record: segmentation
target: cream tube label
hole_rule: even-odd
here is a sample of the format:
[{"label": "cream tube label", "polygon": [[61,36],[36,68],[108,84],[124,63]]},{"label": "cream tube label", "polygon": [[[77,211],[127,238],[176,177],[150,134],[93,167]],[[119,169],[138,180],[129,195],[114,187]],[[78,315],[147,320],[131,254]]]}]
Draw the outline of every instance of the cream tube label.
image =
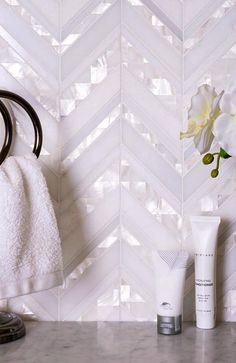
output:
[{"label": "cream tube label", "polygon": [[197,315],[199,313],[212,314],[215,321],[215,283],[214,268],[205,270],[205,264],[209,263],[212,266],[214,266],[214,258],[215,258],[214,254],[207,254],[195,253],[195,268],[198,273],[195,279],[195,291],[196,311]]},{"label": "cream tube label", "polygon": [[190,218],[192,228],[195,251],[195,299],[196,323],[197,327],[204,329],[209,329],[214,328],[216,315],[216,300],[215,296],[216,292],[216,265],[217,243],[217,237],[220,221],[220,217],[210,216],[194,216]]}]

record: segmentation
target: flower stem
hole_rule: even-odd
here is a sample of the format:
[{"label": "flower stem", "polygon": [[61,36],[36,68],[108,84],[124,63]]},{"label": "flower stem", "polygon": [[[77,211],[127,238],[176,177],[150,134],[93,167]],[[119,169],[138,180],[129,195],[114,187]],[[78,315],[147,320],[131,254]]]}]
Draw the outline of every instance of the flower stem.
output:
[{"label": "flower stem", "polygon": [[217,160],[216,169],[219,170],[220,159],[221,157],[220,153],[218,153]]}]

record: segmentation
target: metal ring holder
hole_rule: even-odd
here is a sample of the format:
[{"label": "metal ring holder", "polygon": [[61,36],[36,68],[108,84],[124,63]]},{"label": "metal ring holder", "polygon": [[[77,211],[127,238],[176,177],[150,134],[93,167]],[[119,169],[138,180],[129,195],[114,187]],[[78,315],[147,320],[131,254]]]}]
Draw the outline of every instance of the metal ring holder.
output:
[{"label": "metal ring holder", "polygon": [[13,128],[11,118],[9,113],[6,107],[2,101],[0,99],[0,112],[2,115],[4,121],[5,127],[5,134],[4,143],[1,150],[0,155],[0,164],[4,161],[10,150],[10,149],[12,142],[13,132]]},{"label": "metal ring holder", "polygon": [[[0,344],[5,343],[19,339],[25,335],[25,327],[23,322],[21,318],[14,313],[0,312]],[[43,138],[42,133],[42,129],[40,121],[35,111],[29,103],[25,99],[14,93],[4,90],[0,90],[0,98],[5,98],[15,102],[21,106],[25,110],[29,116],[33,124],[35,137],[35,141],[34,145],[33,152],[38,158],[41,151]],[[0,164],[5,160],[10,150],[12,142],[13,136],[13,127],[10,114],[4,103],[0,99],[0,112],[3,118],[5,126],[5,135],[4,142],[2,148],[0,152]]]},{"label": "metal ring holder", "polygon": [[[34,145],[33,152],[37,157],[38,158],[40,154],[42,146],[43,138],[43,136],[41,124],[39,118],[37,114],[31,105],[23,98],[15,93],[3,90],[0,90],[0,98],[4,98],[13,101],[21,106],[26,112],[30,118],[32,122],[34,129],[35,141]],[[10,116],[8,111],[4,104],[5,110],[6,111],[7,111],[9,116]],[[3,105],[2,101],[0,105]],[[0,157],[0,163],[2,162]],[[1,158],[1,156],[3,157],[4,155],[0,155]],[[2,150],[1,153],[2,154]]]}]

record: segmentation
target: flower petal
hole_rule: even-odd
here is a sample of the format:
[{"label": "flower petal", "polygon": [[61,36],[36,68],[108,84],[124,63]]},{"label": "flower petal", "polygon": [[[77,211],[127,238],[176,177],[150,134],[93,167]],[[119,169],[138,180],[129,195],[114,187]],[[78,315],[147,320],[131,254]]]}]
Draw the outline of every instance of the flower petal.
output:
[{"label": "flower petal", "polygon": [[205,127],[201,129],[198,133],[194,138],[194,142],[195,146],[201,154],[203,154],[209,151],[213,141],[214,137],[213,133],[212,132],[213,121],[211,120],[209,121],[208,121]]},{"label": "flower petal", "polygon": [[213,118],[215,120],[219,115],[221,110],[220,109],[220,105],[219,105],[224,93],[224,91],[222,91],[219,95],[214,98],[212,104],[212,109],[210,114],[210,118]]},{"label": "flower petal", "polygon": [[222,98],[220,102],[220,107],[222,112],[225,113],[232,114],[236,114],[236,89],[233,89],[235,90],[231,93],[225,93]]},{"label": "flower petal", "polygon": [[236,156],[236,117],[223,113],[216,120],[213,127],[213,133],[215,136],[219,144],[228,154],[232,156]]},{"label": "flower petal", "polygon": [[180,139],[192,137],[196,135],[198,133],[199,129],[197,126],[195,121],[193,120],[189,120],[188,124],[188,128],[186,132],[181,132],[180,135]]},{"label": "flower petal", "polygon": [[198,88],[198,90],[197,94],[192,97],[191,102],[191,106],[189,110],[188,117],[190,119],[194,119],[198,124],[202,124],[202,125],[206,123],[212,110],[212,103],[214,99],[217,95],[214,88],[206,84],[204,84]]}]

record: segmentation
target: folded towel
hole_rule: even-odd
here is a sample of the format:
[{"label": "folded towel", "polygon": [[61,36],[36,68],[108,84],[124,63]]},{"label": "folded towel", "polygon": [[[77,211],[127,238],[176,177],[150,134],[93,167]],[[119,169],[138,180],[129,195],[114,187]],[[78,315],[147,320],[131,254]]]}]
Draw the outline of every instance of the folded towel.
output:
[{"label": "folded towel", "polygon": [[56,220],[53,208],[48,191],[47,186],[38,161],[33,153],[26,156],[8,157],[0,167],[0,299],[12,297],[27,294],[38,291],[48,289],[61,284],[63,280],[62,271],[63,267],[62,263],[61,244]]}]

